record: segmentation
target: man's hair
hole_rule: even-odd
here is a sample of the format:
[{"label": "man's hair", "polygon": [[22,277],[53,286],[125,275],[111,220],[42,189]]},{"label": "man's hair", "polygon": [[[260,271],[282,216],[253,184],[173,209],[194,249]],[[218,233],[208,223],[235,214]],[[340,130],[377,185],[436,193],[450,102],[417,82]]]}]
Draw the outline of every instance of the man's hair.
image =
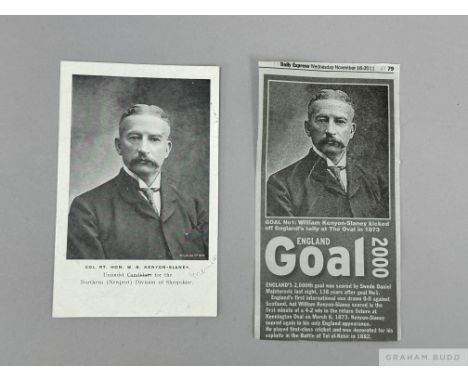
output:
[{"label": "man's hair", "polygon": [[348,94],[341,90],[327,89],[322,89],[313,95],[311,99],[308,104],[308,117],[310,121],[312,115],[313,109],[313,104],[317,101],[321,100],[332,99],[344,102],[350,105],[352,109],[354,118],[354,113],[355,107],[353,102],[351,98]]},{"label": "man's hair", "polygon": [[136,104],[128,108],[122,115],[119,122],[119,136],[122,132],[122,121],[126,118],[133,115],[150,115],[158,117],[168,123],[170,129],[170,120],[168,115],[163,109],[159,107],[154,105],[140,104]]}]

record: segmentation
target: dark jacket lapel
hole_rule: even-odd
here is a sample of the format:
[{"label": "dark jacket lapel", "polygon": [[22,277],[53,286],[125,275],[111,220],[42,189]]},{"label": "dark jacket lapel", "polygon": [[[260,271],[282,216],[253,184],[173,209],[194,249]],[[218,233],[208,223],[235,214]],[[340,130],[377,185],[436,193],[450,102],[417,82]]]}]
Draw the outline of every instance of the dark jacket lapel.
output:
[{"label": "dark jacket lapel", "polygon": [[176,209],[177,205],[176,203],[177,201],[176,187],[167,174],[163,172],[161,175],[161,219],[164,223],[168,218],[172,216]]},{"label": "dark jacket lapel", "polygon": [[348,156],[347,161],[347,167],[348,189],[348,196],[351,197],[356,194],[356,193],[359,189],[362,182],[361,179],[361,173],[358,169],[352,156]]}]

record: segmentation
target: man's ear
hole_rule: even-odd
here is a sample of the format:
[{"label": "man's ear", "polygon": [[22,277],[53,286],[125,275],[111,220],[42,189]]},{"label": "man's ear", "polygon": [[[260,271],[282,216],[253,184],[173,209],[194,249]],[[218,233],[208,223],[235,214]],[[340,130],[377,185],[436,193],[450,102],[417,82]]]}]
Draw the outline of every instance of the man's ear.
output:
[{"label": "man's ear", "polygon": [[169,139],[167,142],[166,150],[166,154],[165,157],[166,159],[169,155],[172,148],[172,143]]},{"label": "man's ear", "polygon": [[354,135],[356,130],[356,125],[357,124],[353,123],[352,122],[351,127],[350,139],[353,138]]},{"label": "man's ear", "polygon": [[306,120],[304,123],[305,133],[306,131],[307,136],[310,136],[310,125],[309,121]]},{"label": "man's ear", "polygon": [[121,145],[120,140],[117,136],[117,138],[115,138],[114,142],[116,150],[119,155],[121,155]]}]

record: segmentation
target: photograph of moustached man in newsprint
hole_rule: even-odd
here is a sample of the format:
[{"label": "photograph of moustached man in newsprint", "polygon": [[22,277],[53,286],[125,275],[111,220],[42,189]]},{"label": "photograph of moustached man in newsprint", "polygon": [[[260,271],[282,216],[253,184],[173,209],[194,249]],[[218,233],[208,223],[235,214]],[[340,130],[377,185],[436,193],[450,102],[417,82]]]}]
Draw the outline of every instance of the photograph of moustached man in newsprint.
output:
[{"label": "photograph of moustached man in newsprint", "polygon": [[[290,92],[278,98],[272,93],[271,103],[277,102],[271,109],[271,117],[274,122],[269,127],[269,136],[271,143],[268,159],[273,172],[269,177],[267,185],[267,216],[340,217],[366,217],[383,218],[388,217],[388,131],[385,121],[388,112],[385,88],[327,84],[307,85],[291,87],[284,83],[275,83],[271,88],[272,92],[283,92],[285,87]],[[292,115],[291,105],[302,105],[304,110],[295,109],[296,115]],[[276,171],[277,167],[289,161],[294,162]],[[295,160],[300,152],[308,150],[299,160]],[[302,124],[297,123],[297,119],[304,116]]]},{"label": "photograph of moustached man in newsprint", "polygon": [[256,295],[255,334],[257,338],[276,340],[356,341],[385,341],[399,339],[399,198],[398,165],[399,113],[398,108],[399,66],[388,64],[347,64],[280,61],[259,63],[259,134],[257,149],[257,170]]},{"label": "photograph of moustached man in newsprint", "polygon": [[[62,81],[67,84],[61,87],[61,105],[59,191],[57,226],[58,247],[56,253],[59,262],[66,261],[70,264],[87,264],[87,270],[97,267],[96,261],[132,262],[135,272],[121,276],[133,285],[160,275],[140,270],[169,269],[163,265],[150,267],[150,262],[182,261],[190,263],[216,262],[217,193],[212,174],[217,172],[217,143],[213,139],[217,134],[216,108],[218,67],[195,67],[64,62],[62,66]],[[99,265],[104,270],[122,270],[124,265]],[[178,274],[197,270],[170,265]],[[111,272],[105,272],[106,283],[111,284]]]}]

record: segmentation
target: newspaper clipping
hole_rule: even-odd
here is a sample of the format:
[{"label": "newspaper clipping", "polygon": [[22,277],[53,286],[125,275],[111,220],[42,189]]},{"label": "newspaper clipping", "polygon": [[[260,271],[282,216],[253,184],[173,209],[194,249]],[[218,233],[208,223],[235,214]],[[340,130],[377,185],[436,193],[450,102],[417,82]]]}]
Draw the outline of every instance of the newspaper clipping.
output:
[{"label": "newspaper clipping", "polygon": [[347,64],[282,61],[278,62],[259,62],[259,126],[257,158],[256,217],[256,291],[255,336],[267,340],[367,341],[392,341],[400,339],[399,306],[399,64]]},{"label": "newspaper clipping", "polygon": [[164,316],[217,316],[218,118],[219,92],[219,67],[170,66],[77,62],[61,62],[58,181],[53,317],[141,317]]}]

